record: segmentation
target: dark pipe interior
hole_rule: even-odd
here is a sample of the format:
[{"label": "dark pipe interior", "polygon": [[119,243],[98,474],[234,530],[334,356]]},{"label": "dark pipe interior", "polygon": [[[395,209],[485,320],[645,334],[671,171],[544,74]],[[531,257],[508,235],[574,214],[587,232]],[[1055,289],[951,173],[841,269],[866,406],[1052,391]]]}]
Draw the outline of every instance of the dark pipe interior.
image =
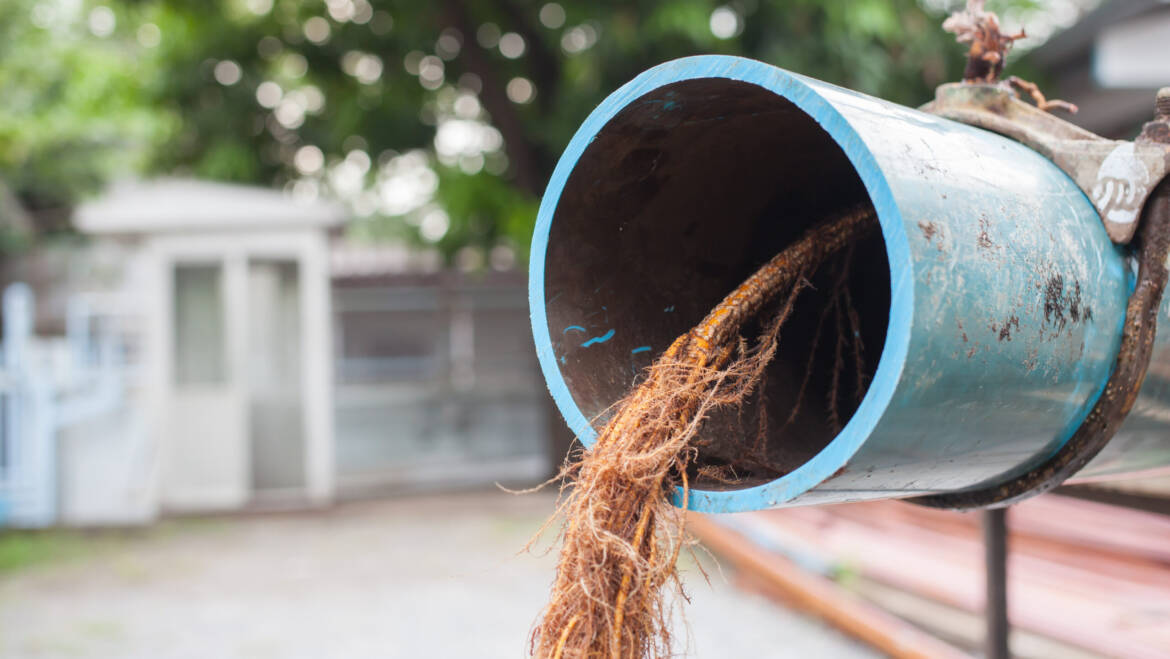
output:
[{"label": "dark pipe interior", "polygon": [[[815,121],[788,101],[754,84],[715,78],[684,81],[656,89],[628,105],[603,128],[583,154],[565,185],[552,225],[545,265],[546,308],[553,348],[568,387],[581,411],[600,429],[607,410],[633,386],[641,371],[677,337],[695,325],[723,296],[820,218],[869,198],[843,151]],[[710,489],[747,486],[778,477],[804,463],[829,443],[836,431],[828,421],[828,400],[837,358],[838,326],[836,313],[825,315],[842,260],[825,265],[800,297],[793,316],[783,328],[778,355],[767,372],[762,401],[755,394],[742,409],[716,412],[701,430],[699,486]],[[883,346],[889,312],[889,270],[881,237],[876,235],[855,247],[847,285],[861,325],[864,381],[871,379]],[[845,343],[837,403],[844,423],[859,402],[854,353]],[[766,439],[767,464],[743,460],[743,445]],[[812,371],[799,415],[786,426],[805,372]],[[814,336],[823,316],[822,333],[814,351]],[[760,435],[761,413],[767,429]]]}]

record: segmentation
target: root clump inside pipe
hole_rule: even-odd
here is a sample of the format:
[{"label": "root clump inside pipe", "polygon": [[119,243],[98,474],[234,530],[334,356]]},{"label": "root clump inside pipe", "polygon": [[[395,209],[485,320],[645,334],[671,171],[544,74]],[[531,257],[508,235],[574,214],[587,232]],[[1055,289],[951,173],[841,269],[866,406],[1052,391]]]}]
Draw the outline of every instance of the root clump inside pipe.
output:
[{"label": "root clump inside pipe", "polygon": [[[839,430],[841,421],[837,403],[843,374],[855,357],[858,397],[865,388],[859,340],[851,345],[844,337],[860,337],[846,282],[851,247],[878,227],[873,209],[868,204],[844,210],[819,223],[757,270],[709,312],[702,322],[680,337],[646,370],[645,378],[619,403],[591,449],[573,457],[561,472],[567,487],[558,511],[565,519],[561,532],[562,545],[550,600],[533,629],[531,651],[541,659],[596,658],[636,659],[672,656],[672,592],[685,598],[675,564],[686,542],[684,523],[688,491],[695,478],[718,482],[733,477],[737,463],[756,470],[773,471],[763,448],[763,426],[754,440],[740,440],[735,460],[726,464],[699,464],[700,441],[696,436],[711,412],[741,405],[760,388],[763,372],[775,355],[782,331],[801,292],[822,266],[836,266],[836,288],[822,320],[835,310],[837,338],[828,408],[829,422]],[[807,383],[806,378],[789,419],[797,414]],[[669,503],[677,487],[682,489],[680,508]],[[749,326],[760,330],[750,341],[744,334]]]}]

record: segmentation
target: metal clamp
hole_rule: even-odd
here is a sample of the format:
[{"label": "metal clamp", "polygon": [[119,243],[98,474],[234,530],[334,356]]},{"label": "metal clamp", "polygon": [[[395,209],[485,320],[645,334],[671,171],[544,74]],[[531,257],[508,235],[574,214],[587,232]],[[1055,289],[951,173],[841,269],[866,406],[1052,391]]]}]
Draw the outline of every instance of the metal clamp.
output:
[{"label": "metal clamp", "polygon": [[1112,241],[1127,245],[1135,234],[1140,212],[1152,191],[1170,170],[1170,88],[1159,91],[1156,118],[1147,124],[1141,135],[1133,142],[1106,139],[1072,124],[1021,100],[1010,87],[1002,83],[951,83],[938,87],[934,101],[922,107],[924,111],[1007,136],[1028,146],[1045,156],[1070,176],[1095,206]]},{"label": "metal clamp", "polygon": [[1136,400],[1145,377],[1153,347],[1158,313],[1168,276],[1166,262],[1170,252],[1170,110],[1170,87],[1157,93],[1155,116],[1133,143],[1104,139],[1020,101],[1011,90],[996,85],[959,83],[941,86],[934,101],[923,110],[1009,136],[1037,150],[1070,175],[1096,206],[1111,240],[1126,245],[1136,234],[1137,284],[1128,301],[1121,343],[1113,371],[1087,417],[1060,450],[1042,464],[1006,482],[976,489],[914,498],[909,501],[930,507],[950,509],[1001,508],[1054,489],[1089,463],[1118,431]]}]

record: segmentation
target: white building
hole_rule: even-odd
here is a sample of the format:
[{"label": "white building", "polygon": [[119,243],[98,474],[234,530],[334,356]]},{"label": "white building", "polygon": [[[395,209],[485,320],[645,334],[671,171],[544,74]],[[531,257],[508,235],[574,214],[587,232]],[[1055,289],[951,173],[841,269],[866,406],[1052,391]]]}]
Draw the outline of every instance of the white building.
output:
[{"label": "white building", "polygon": [[569,444],[563,426],[551,410],[532,348],[523,275],[516,270],[462,273],[444,269],[436,255],[396,246],[355,245],[338,238],[344,209],[324,202],[300,203],[279,191],[188,180],[161,180],[116,186],[75,212],[76,228],[92,237],[85,258],[107,264],[118,276],[40,288],[67,309],[66,337],[40,337],[29,330],[33,305],[27,287],[17,287],[11,298],[15,327],[0,345],[0,522],[24,526],[144,523],[164,514],[327,504],[335,499],[426,488],[505,483],[527,485],[549,476]]},{"label": "white building", "polygon": [[322,202],[300,203],[277,191],[187,180],[163,180],[115,186],[107,195],[78,209],[74,224],[84,233],[123,244],[133,262],[127,269],[125,293],[138,298],[143,315],[144,405],[159,448],[158,502],[165,511],[235,509],[254,501],[327,502],[333,497],[333,458],[331,336],[327,231],[345,221],[343,208]]},{"label": "white building", "polygon": [[1044,73],[1052,86],[1043,89],[1049,98],[1059,98],[1075,103],[1081,109],[1076,115],[1059,115],[1095,133],[1115,139],[1132,139],[1143,123],[1153,118],[1154,95],[1157,89],[1170,85],[1170,57],[1165,54],[1166,43],[1170,40],[1170,4],[1164,0],[1108,0],[1066,30],[1055,35],[1028,55],[1028,59]]}]

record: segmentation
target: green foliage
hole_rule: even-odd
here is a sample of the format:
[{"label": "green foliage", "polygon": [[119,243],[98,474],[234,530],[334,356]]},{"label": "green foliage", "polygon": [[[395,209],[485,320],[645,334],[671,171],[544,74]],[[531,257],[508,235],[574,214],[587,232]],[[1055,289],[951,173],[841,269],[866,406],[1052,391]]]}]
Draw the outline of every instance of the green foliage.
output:
[{"label": "green foliage", "polygon": [[7,531],[0,534],[0,575],[30,568],[37,565],[74,559],[88,553],[85,540],[76,533],[69,531],[39,531],[35,532]]},{"label": "green foliage", "polygon": [[194,535],[217,534],[231,529],[231,524],[225,524],[222,520],[197,518],[160,521],[148,528],[104,529],[85,530],[71,529],[19,530],[0,530],[0,578],[40,566],[90,560],[116,554],[125,555],[128,550],[138,549],[152,543]]},{"label": "green foliage", "polygon": [[472,175],[466,174],[457,169],[443,168],[440,172],[440,188],[444,207],[451,217],[450,229],[437,245],[449,257],[464,245],[490,245],[501,243],[512,246],[521,254],[527,253],[538,204],[536,198],[513,186],[499,184],[500,178],[482,172]]},{"label": "green foliage", "polygon": [[[68,3],[35,3],[30,0],[10,0],[0,5],[0,92],[5,100],[0,105],[0,176],[31,211],[57,219],[72,200],[97,188],[111,174],[139,169],[155,149],[165,142],[177,124],[178,117],[152,108],[141,81],[159,74],[151,58],[141,56],[139,47],[116,34],[102,40],[86,31],[84,11],[70,11]],[[42,28],[32,23],[39,11]]]},{"label": "green foliage", "polygon": [[[77,0],[7,0],[0,15],[0,174],[32,209],[64,207],[108,178],[134,172],[189,174],[214,179],[290,187],[299,194],[340,196],[355,210],[354,237],[433,244],[450,260],[466,245],[484,251],[502,243],[525,255],[538,198],[557,156],[589,111],[609,93],[644,69],[672,58],[708,52],[742,55],[913,106],[927,101],[937,83],[960,76],[963,49],[939,28],[946,0],[633,0],[560,1],[556,6],[538,0]],[[434,173],[425,191],[402,203],[393,196],[405,179],[392,174],[402,154],[421,149]],[[33,20],[44,7],[74,7],[70,18],[43,28]],[[446,232],[424,231],[422,217],[440,207],[447,213]],[[95,36],[94,15],[110,8],[117,23],[110,35]],[[1001,0],[992,7],[1021,12],[1036,11],[1036,0]]]}]

